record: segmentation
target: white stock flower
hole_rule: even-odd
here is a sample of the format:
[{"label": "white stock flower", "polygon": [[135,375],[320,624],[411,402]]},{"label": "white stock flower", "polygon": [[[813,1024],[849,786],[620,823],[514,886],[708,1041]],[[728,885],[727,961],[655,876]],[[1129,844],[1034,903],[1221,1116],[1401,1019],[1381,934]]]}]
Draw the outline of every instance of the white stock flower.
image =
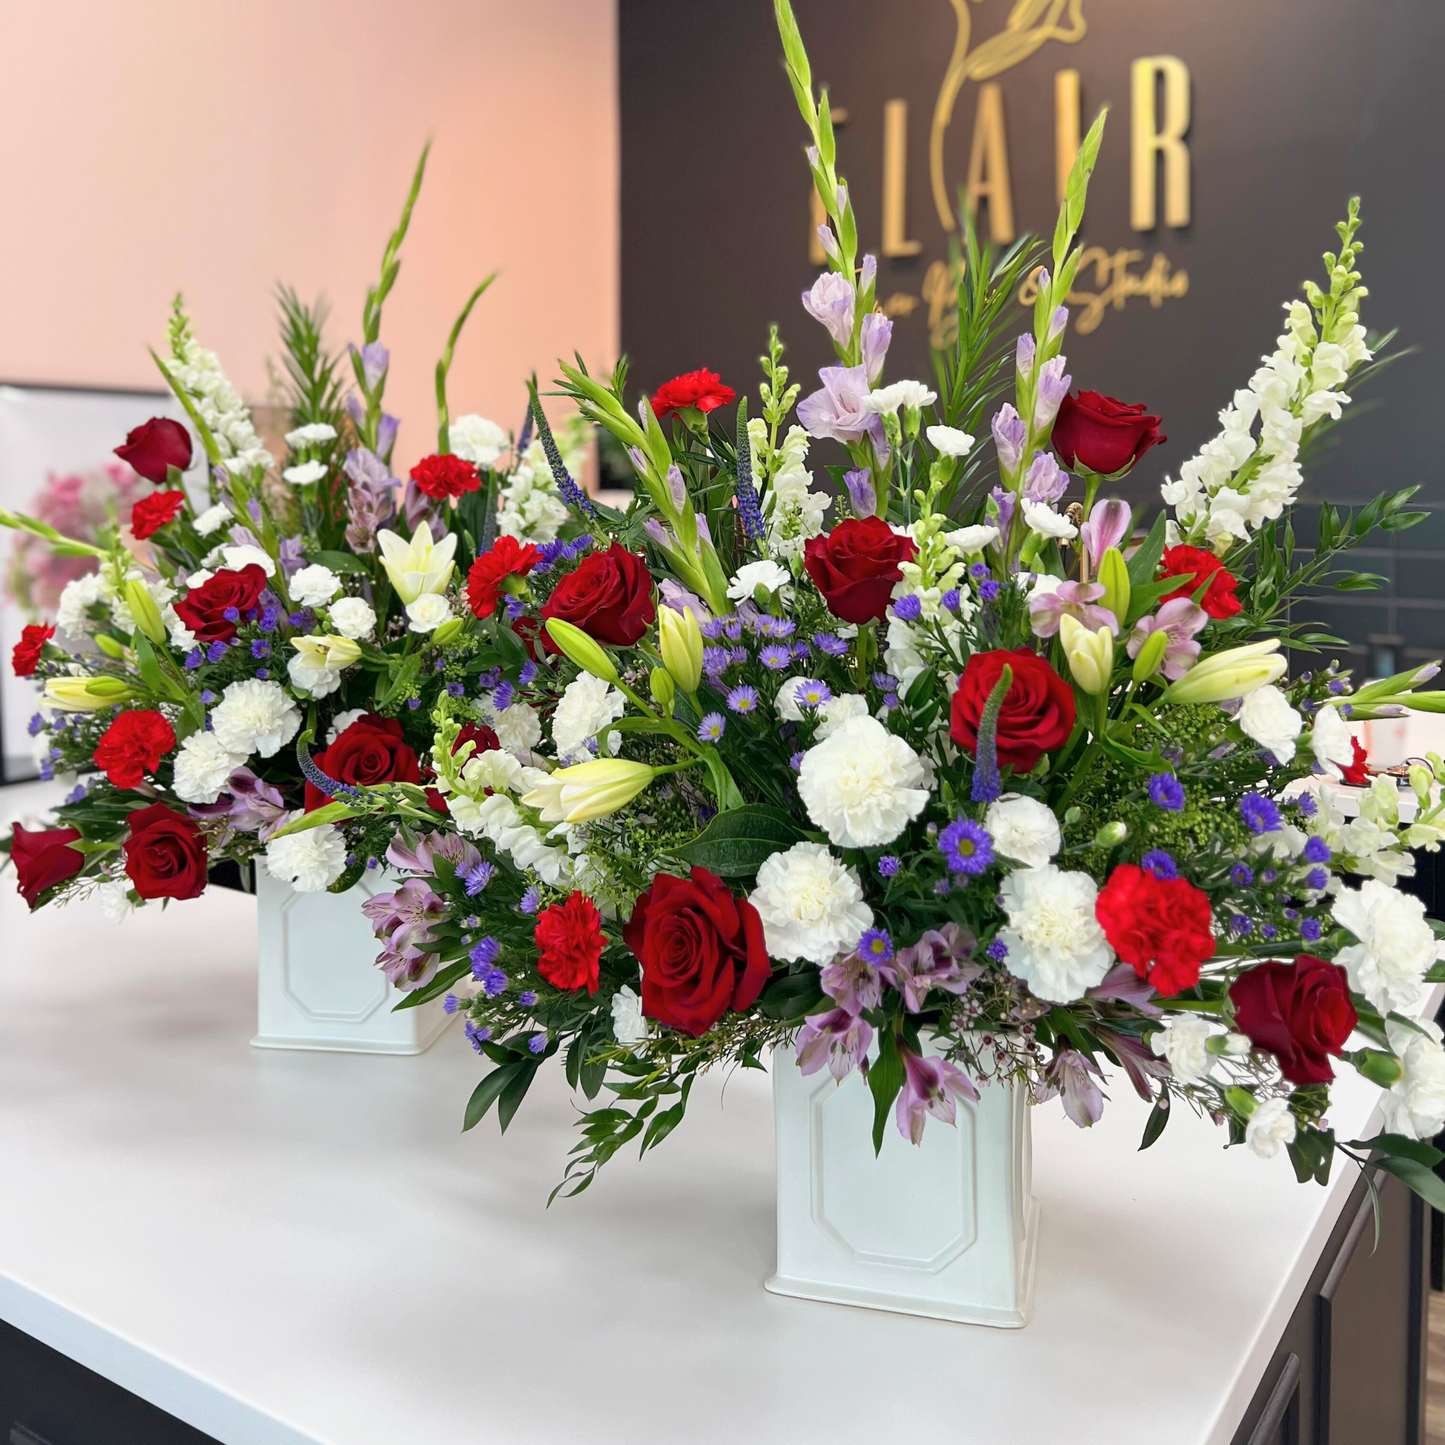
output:
[{"label": "white stock flower", "polygon": [[1404,894],[1376,879],[1367,879],[1358,890],[1342,889],[1332,907],[1333,920],[1360,940],[1338,951],[1335,962],[1346,968],[1353,988],[1362,993],[1382,1014],[1392,1010],[1413,1015],[1424,999],[1424,975],[1441,954],[1420,899]]},{"label": "white stock flower", "polygon": [[844,866],[824,845],[804,842],[769,857],[758,871],[757,884],[749,899],[761,917],[768,954],[780,960],[804,959],[822,965],[855,948],[864,931],[872,925],[873,913],[865,902],[856,871]]},{"label": "white stock flower", "polygon": [[285,481],[294,486],[302,486],[320,481],[327,474],[327,465],[319,460],[311,460],[283,469],[282,476]]},{"label": "white stock flower", "polygon": [[996,541],[1000,535],[998,527],[991,524],[980,524],[956,529],[944,533],[944,540],[964,555],[973,555],[981,553],[984,549]]},{"label": "white stock flower", "polygon": [[1008,950],[1004,963],[1009,972],[1022,979],[1037,997],[1048,1002],[1067,1003],[1079,999],[1106,975],[1114,956],[1094,913],[1098,887],[1086,873],[1062,871],[1052,864],[1010,872],[1001,885],[1000,898],[1010,923],[997,934]]},{"label": "white stock flower", "polygon": [[1270,1159],[1276,1156],[1281,1146],[1293,1142],[1296,1136],[1297,1126],[1286,1099],[1268,1098],[1257,1103],[1246,1125],[1245,1141],[1250,1149],[1261,1159]]},{"label": "white stock flower", "polygon": [[1063,540],[1072,540],[1078,536],[1078,528],[1064,516],[1056,511],[1046,502],[1032,500],[1025,497],[1022,501],[1023,517],[1029,529],[1047,538]]},{"label": "white stock flower", "polygon": [[460,776],[470,791],[479,795],[487,793],[518,793],[527,785],[529,770],[524,768],[513,753],[499,748],[471,755],[462,766]]},{"label": "white stock flower", "polygon": [[308,445],[323,444],[336,439],[337,435],[336,429],[326,422],[305,424],[285,434],[285,440],[289,448],[296,449]]},{"label": "white stock flower", "polygon": [[623,694],[605,680],[589,674],[582,674],[567,686],[553,713],[552,735],[558,761],[564,764],[588,759],[592,754],[587,745],[589,740],[598,736],[605,725],[620,718],[625,710],[626,700]]},{"label": "white stock flower", "polygon": [[218,503],[201,513],[196,519],[194,525],[195,531],[202,537],[209,536],[225,527],[229,527],[235,519],[229,507],[223,503]]},{"label": "white stock flower", "polygon": [[614,995],[611,1002],[612,1025],[614,1037],[619,1044],[630,1045],[642,1042],[648,1037],[648,1024],[643,1015],[640,997],[631,987],[624,985]]},{"label": "white stock flower", "polygon": [[276,572],[276,562],[262,549],[248,544],[225,545],[220,549],[226,569],[238,571],[249,565],[259,566],[268,578],[274,577]]},{"label": "white stock flower", "polygon": [[449,798],[449,811],[454,822],[464,833],[487,838],[496,847],[505,851],[520,870],[534,869],[546,884],[553,885],[572,878],[572,863],[565,851],[548,846],[539,831],[527,823],[511,798],[504,794],[495,792],[489,797],[474,799],[466,795],[452,794]]},{"label": "white stock flower", "polygon": [[967,455],[975,443],[975,438],[960,429],[944,425],[932,425],[926,428],[926,435],[929,442],[940,455],[948,457],[962,457]]},{"label": "white stock flower", "polygon": [[327,744],[333,743],[352,724],[367,714],[367,708],[355,708],[338,713],[332,720],[326,735]]},{"label": "white stock flower", "polygon": [[832,699],[817,710],[819,718],[815,736],[818,741],[825,740],[854,717],[868,716],[867,698],[856,694],[843,694]]},{"label": "white stock flower", "polygon": [[1150,1045],[1156,1055],[1165,1058],[1175,1079],[1182,1085],[1197,1085],[1205,1081],[1215,1061],[1205,1046],[1213,1031],[1207,1022],[1192,1014],[1172,1016],[1167,1026],[1151,1036]]},{"label": "white stock flower", "polygon": [[1006,794],[990,805],[985,813],[984,826],[992,838],[994,852],[1032,868],[1044,867],[1057,853],[1061,845],[1061,833],[1057,818],[1052,810],[1037,800],[1020,794]]},{"label": "white stock flower", "polygon": [[314,564],[299,569],[290,579],[288,587],[292,600],[300,606],[318,606],[329,602],[341,588],[341,582],[336,573],[322,564]]},{"label": "white stock flower", "polygon": [[294,738],[300,727],[301,715],[295,704],[279,684],[270,680],[245,679],[229,685],[211,712],[212,732],[228,751],[245,756],[255,752],[262,757],[271,757]]},{"label": "white stock flower", "polygon": [[227,750],[212,731],[199,731],[188,734],[175,755],[173,788],[177,796],[186,802],[198,804],[213,804],[227,785],[232,772],[246,761],[246,757]]},{"label": "white stock flower", "polygon": [[374,609],[362,598],[346,596],[338,599],[329,605],[328,612],[332,626],[340,636],[353,640],[359,640],[368,636],[375,627],[377,619]]},{"label": "white stock flower", "polygon": [[456,455],[478,466],[491,468],[510,445],[510,440],[504,429],[495,422],[476,414],[466,414],[449,423],[449,436],[452,449]]},{"label": "white stock flower", "polygon": [[1275,757],[1280,764],[1287,764],[1293,760],[1297,741],[1303,726],[1303,718],[1290,704],[1278,687],[1270,684],[1254,690],[1244,697],[1235,720],[1246,734]]},{"label": "white stock flower", "polygon": [[867,715],[852,717],[804,754],[798,778],[797,787],[811,820],[823,829],[834,845],[847,848],[882,846],[893,841],[926,806],[928,798],[922,761],[905,740],[893,734],[878,720]]},{"label": "white stock flower", "polygon": [[453,616],[446,598],[439,593],[424,592],[405,605],[405,612],[409,620],[409,631],[423,634],[431,632]]},{"label": "white stock flower", "polygon": [[489,702],[485,704],[488,722],[497,734],[501,747],[509,752],[517,753],[529,751],[540,742],[542,735],[540,719],[534,709],[522,702],[514,703],[499,712]]},{"label": "white stock flower", "polygon": [[1316,711],[1310,735],[1310,743],[1313,754],[1317,761],[1342,767],[1351,766],[1354,760],[1352,731],[1341,715],[1338,707],[1323,705]]},{"label": "white stock flower", "polygon": [[1394,1021],[1386,1021],[1387,1038],[1402,1067],[1402,1076],[1380,1099],[1385,1130],[1417,1139],[1430,1139],[1445,1128],[1445,1052],[1442,1048],[1442,1032],[1434,1022],[1423,1018],[1414,1029]]},{"label": "white stock flower", "polygon": [[792,575],[784,568],[769,559],[744,565],[734,575],[727,589],[727,596],[737,601],[752,601],[759,586],[769,593],[780,593],[785,603],[790,598]]},{"label": "white stock flower", "polygon": [[[518,462],[502,492],[502,507],[498,523],[500,534],[537,544],[553,541],[571,513],[557,491],[541,443],[534,440]],[[581,465],[583,454],[571,444],[567,435],[558,435],[564,463],[571,470]]]},{"label": "white stock flower", "polygon": [[99,573],[92,573],[76,579],[66,584],[61,593],[56,610],[56,624],[59,630],[77,640],[86,635],[96,624],[89,616],[89,609],[105,599],[105,585]]},{"label": "white stock flower", "polygon": [[268,873],[279,881],[288,882],[296,892],[319,892],[327,890],[341,875],[346,867],[347,847],[345,838],[335,826],[326,824],[282,837],[273,838],[266,846],[265,860]]},{"label": "white stock flower", "polygon": [[188,653],[198,644],[195,634],[187,627],[176,612],[173,605],[167,605],[161,609],[162,620],[167,632],[171,646],[179,652]]},{"label": "white stock flower", "polygon": [[894,413],[907,408],[919,409],[933,404],[937,394],[920,381],[902,380],[881,388],[875,389],[862,399],[861,407],[862,411],[880,414]]}]

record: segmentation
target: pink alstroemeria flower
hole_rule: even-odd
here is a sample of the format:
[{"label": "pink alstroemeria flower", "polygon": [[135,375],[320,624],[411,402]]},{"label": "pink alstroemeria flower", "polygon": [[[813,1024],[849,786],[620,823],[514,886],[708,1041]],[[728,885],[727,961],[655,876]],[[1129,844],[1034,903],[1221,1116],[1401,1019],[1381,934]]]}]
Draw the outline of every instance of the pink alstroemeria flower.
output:
[{"label": "pink alstroemeria flower", "polygon": [[1209,622],[1208,613],[1187,598],[1176,598],[1162,604],[1157,614],[1141,618],[1135,625],[1126,644],[1129,657],[1136,658],[1148,637],[1157,629],[1164,629],[1169,637],[1162,666],[1163,674],[1172,681],[1179,679],[1193,666],[1201,651],[1201,645],[1193,638]]},{"label": "pink alstroemeria flower", "polygon": [[818,1071],[826,1063],[835,1080],[840,1082],[863,1062],[872,1043],[874,1030],[865,1020],[842,1007],[824,1014],[808,1016],[797,1040],[797,1062],[801,1073],[809,1075]]},{"label": "pink alstroemeria flower", "polygon": [[1087,521],[1081,525],[1080,534],[1087,551],[1090,567],[1096,572],[1104,553],[1111,547],[1118,547],[1132,532],[1132,511],[1128,502],[1118,499],[1110,499],[1096,503]]},{"label": "pink alstroemeria flower", "polygon": [[1036,591],[1028,601],[1032,630],[1036,636],[1051,637],[1058,633],[1062,615],[1071,615],[1092,633],[1104,625],[1116,636],[1120,628],[1112,610],[1095,605],[1106,591],[1102,584],[1064,581],[1054,591]]},{"label": "pink alstroemeria flower", "polygon": [[1045,1074],[1044,1090],[1040,1096],[1040,1102],[1060,1094],[1067,1116],[1079,1127],[1090,1127],[1103,1115],[1104,1097],[1094,1080],[1104,1076],[1080,1051],[1069,1049],[1061,1052],[1050,1065]]},{"label": "pink alstroemeria flower", "polygon": [[881,1001],[882,983],[878,968],[871,962],[855,953],[842,960],[828,965],[821,970],[820,984],[824,992],[832,998],[840,1009],[856,1015],[868,1009],[876,1009]]},{"label": "pink alstroemeria flower", "polygon": [[976,938],[970,930],[951,922],[943,925],[942,930],[926,930],[914,945],[900,949],[891,962],[879,965],[878,972],[903,995],[905,1006],[912,1013],[920,1012],[929,991],[934,987],[955,995],[962,995],[982,971],[982,966],[969,962],[976,946]]},{"label": "pink alstroemeria flower", "polygon": [[921,1056],[900,1044],[899,1053],[905,1069],[905,1081],[895,1107],[895,1118],[899,1131],[915,1145],[920,1143],[928,1116],[951,1125],[956,1121],[957,1100],[965,1099],[977,1102],[979,1097],[976,1087],[956,1065],[942,1058]]}]

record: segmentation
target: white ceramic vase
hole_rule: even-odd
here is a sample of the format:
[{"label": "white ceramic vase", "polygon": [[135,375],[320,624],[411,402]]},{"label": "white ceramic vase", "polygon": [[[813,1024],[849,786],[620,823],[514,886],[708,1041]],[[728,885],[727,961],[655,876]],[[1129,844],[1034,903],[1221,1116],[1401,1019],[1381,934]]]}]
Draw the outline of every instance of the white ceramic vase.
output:
[{"label": "white ceramic vase", "polygon": [[450,1022],[438,999],[416,1008],[393,1012],[394,1005],[404,997],[375,965],[378,944],[360,906],[369,896],[393,889],[399,880],[381,871],[367,875],[345,894],[296,892],[260,867],[256,871],[258,914],[258,1031],[252,1044],[264,1048],[403,1054],[422,1053]]},{"label": "white ceramic vase", "polygon": [[776,1125],[778,1238],[776,1274],[765,1283],[770,1291],[791,1296],[1005,1328],[1022,1328],[1030,1319],[1039,1206],[1031,1193],[1031,1127],[1026,1094],[1010,1084],[982,1086],[980,1103],[959,1102],[956,1128],[930,1118],[918,1147],[899,1134],[890,1113],[879,1156],[872,1145],[873,1099],[864,1079],[856,1073],[837,1085],[826,1069],[805,1078],[790,1047],[775,1051],[772,1066]]}]

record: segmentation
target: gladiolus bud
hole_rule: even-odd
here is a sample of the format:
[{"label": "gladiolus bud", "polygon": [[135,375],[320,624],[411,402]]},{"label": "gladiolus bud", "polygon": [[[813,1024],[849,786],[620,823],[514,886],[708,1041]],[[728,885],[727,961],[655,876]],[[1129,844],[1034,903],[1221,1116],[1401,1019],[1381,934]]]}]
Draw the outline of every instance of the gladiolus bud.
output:
[{"label": "gladiolus bud", "polygon": [[623,759],[597,759],[553,772],[520,800],[526,805],[540,809],[542,822],[580,823],[608,815],[623,807],[647,787],[655,775],[655,770],[648,765]]},{"label": "gladiolus bud", "polygon": [[120,679],[107,676],[73,677],[53,679],[46,683],[44,694],[45,700],[61,710],[74,712],[98,710],[117,705],[135,695],[131,687]]},{"label": "gladiolus bud", "polygon": [[1169,644],[1169,635],[1163,628],[1151,632],[1141,647],[1139,653],[1134,662],[1133,675],[1135,682],[1141,685],[1155,676],[1161,666]]},{"label": "gladiolus bud", "polygon": [[653,698],[667,715],[671,716],[674,704],[676,688],[672,675],[665,668],[653,668],[649,676],[650,688]]},{"label": "gladiolus bud", "polygon": [[431,643],[436,646],[445,647],[458,637],[466,624],[461,618],[452,618],[438,626],[432,634]]},{"label": "gladiolus bud", "polygon": [[1112,612],[1122,630],[1125,624],[1130,603],[1131,585],[1125,561],[1117,547],[1109,547],[1100,559],[1096,580],[1105,590],[1099,604]]},{"label": "gladiolus bud", "polygon": [[1108,687],[1112,676],[1114,655],[1113,635],[1105,625],[1092,632],[1075,618],[1066,613],[1061,616],[1059,637],[1074,680],[1081,690],[1093,696],[1101,695]]},{"label": "gladiolus bud", "polygon": [[659,632],[661,656],[665,667],[682,690],[689,694],[696,692],[701,679],[703,640],[698,623],[691,608],[687,607],[680,612],[664,605],[659,614]]},{"label": "gladiolus bud", "polygon": [[561,619],[551,617],[545,624],[549,636],[565,656],[579,668],[609,683],[616,684],[619,679],[616,669],[606,651],[592,638],[580,628]]},{"label": "gladiolus bud", "polygon": [[112,659],[119,660],[124,656],[124,646],[114,638],[105,633],[98,633],[92,638],[98,649],[104,654]]},{"label": "gladiolus bud", "polygon": [[1278,680],[1287,670],[1287,659],[1278,653],[1279,639],[1265,641],[1228,650],[1203,659],[1182,678],[1170,685],[1164,695],[1163,701],[1182,705],[1222,701],[1243,696]]},{"label": "gladiolus bud", "polygon": [[140,580],[135,578],[127,578],[122,589],[124,600],[134,619],[137,627],[151,642],[159,644],[166,642],[166,630],[155,600]]}]

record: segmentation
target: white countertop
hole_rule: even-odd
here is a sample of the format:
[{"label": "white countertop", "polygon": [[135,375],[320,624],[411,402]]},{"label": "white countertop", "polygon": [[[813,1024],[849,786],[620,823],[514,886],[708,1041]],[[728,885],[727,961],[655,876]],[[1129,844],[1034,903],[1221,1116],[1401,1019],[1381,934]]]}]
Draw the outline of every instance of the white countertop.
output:
[{"label": "white countertop", "polygon": [[[1296,1184],[1289,1163],[1221,1149],[1222,1132],[1182,1110],[1150,1152],[1135,1152],[1146,1112],[1122,1078],[1099,1127],[1078,1131],[1053,1103],[1035,1114],[1035,1189],[1043,1207],[1034,1324],[1021,1331],[993,1330],[775,1297],[761,1287],[774,1265],[773,1133],[768,1079],[754,1072],[698,1086],[685,1124],[653,1155],[616,1157],[586,1195],[543,1208],[572,1142],[573,1105],[558,1067],[545,1070],[505,1139],[492,1116],[466,1136],[458,1128],[480,1064],[454,1028],[426,1056],[403,1058],[254,1051],[254,904],[224,891],[110,925],[92,903],[27,916],[8,873],[0,884],[0,1316],[228,1445],[537,1445],[827,1439],[840,1445],[902,1438],[1027,1445],[1061,1434],[1074,1445],[1227,1445],[1354,1179],[1347,1166],[1328,1190]],[[1364,1129],[1377,1092],[1347,1070],[1332,1118],[1347,1138]]]}]

